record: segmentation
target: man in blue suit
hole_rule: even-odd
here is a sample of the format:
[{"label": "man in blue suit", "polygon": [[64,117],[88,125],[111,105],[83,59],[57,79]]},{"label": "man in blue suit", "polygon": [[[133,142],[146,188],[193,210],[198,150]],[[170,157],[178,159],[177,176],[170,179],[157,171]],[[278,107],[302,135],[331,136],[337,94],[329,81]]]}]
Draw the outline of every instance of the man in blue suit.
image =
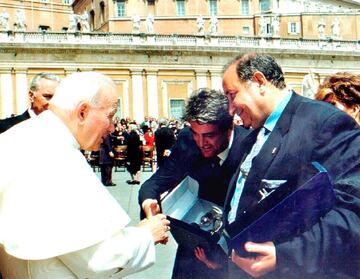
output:
[{"label": "man in blue suit", "polygon": [[[187,175],[199,182],[199,197],[217,204],[223,206],[228,184],[241,159],[236,155],[240,147],[239,142],[248,134],[247,130],[240,126],[233,126],[233,119],[229,114],[227,97],[220,91],[200,89],[193,93],[188,102],[185,111],[184,120],[190,123],[190,127],[185,128],[181,131],[175,144],[172,148],[170,156],[151,178],[146,181],[142,186],[139,193],[139,202],[142,209],[148,215],[160,211],[159,204],[161,194],[172,189],[182,181]],[[205,264],[196,258],[204,258],[201,249],[190,250],[179,244],[172,278],[182,278],[186,279],[197,278],[224,278],[225,269],[211,269],[220,267],[206,259]],[[207,255],[212,261],[211,255]]]},{"label": "man in blue suit", "polygon": [[232,261],[238,266],[230,269],[230,278],[247,278],[249,274],[253,277],[275,278],[356,278],[360,272],[360,128],[352,118],[332,106],[303,97],[286,88],[283,71],[273,58],[267,55],[251,53],[237,57],[225,67],[223,78],[223,89],[229,100],[230,114],[238,113],[246,127],[255,129],[241,144],[241,150],[238,155],[243,160],[230,183],[224,207],[227,229],[231,223],[242,222],[252,214],[261,197],[261,180],[290,180],[299,175],[301,170],[312,162],[317,161],[326,168],[333,182],[336,196],[336,202],[331,210],[309,229],[280,243],[269,242],[263,243],[246,242],[244,247],[246,251],[256,253],[257,257],[241,257],[232,251]]}]

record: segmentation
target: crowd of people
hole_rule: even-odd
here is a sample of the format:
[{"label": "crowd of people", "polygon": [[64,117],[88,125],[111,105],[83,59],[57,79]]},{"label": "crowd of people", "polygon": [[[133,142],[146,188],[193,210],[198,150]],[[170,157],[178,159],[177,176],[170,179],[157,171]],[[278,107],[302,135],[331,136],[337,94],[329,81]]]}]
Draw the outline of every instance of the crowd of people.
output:
[{"label": "crowd of people", "polygon": [[[164,159],[169,156],[171,148],[176,140],[179,133],[186,123],[178,120],[168,120],[164,118],[158,120],[151,117],[145,117],[144,122],[138,123],[130,118],[122,119],[115,117],[114,122],[114,132],[108,135],[104,140],[100,147],[99,151],[88,152],[84,151],[85,155],[90,163],[96,170],[96,166],[100,167],[102,183],[106,186],[117,186],[112,180],[112,168],[120,164],[125,167],[131,178],[125,182],[131,184],[140,184],[141,167],[143,163],[144,156],[151,156],[153,166],[151,169],[152,171],[161,165]],[[119,155],[123,160],[117,162],[116,159]]]},{"label": "crowd of people", "polygon": [[[179,244],[173,269],[172,279],[205,278],[209,279],[262,278],[301,278],[310,279],[357,278],[360,273],[360,131],[359,121],[360,101],[360,76],[345,72],[329,75],[320,87],[315,100],[302,96],[287,87],[282,69],[274,58],[266,54],[246,53],[232,59],[223,69],[223,91],[203,88],[194,91],[187,101],[182,123],[163,119],[145,118],[141,124],[127,119],[115,119],[117,96],[114,82],[107,76],[94,72],[75,73],[61,80],[43,73],[34,78],[29,91],[31,106],[24,117],[0,120],[0,170],[0,270],[4,279],[49,278],[121,278],[144,269],[155,262],[155,244],[167,244],[169,235],[174,225],[162,211],[161,198],[164,192],[171,192],[186,176],[196,180],[199,185],[198,197],[222,208],[221,230],[217,231],[224,242],[221,246],[214,243],[211,250],[199,245],[192,249],[186,242]],[[248,239],[241,248],[245,254],[233,249],[228,251],[223,247],[232,243],[230,231],[242,224],[248,224],[258,213],[258,204],[269,196],[275,204],[281,203],[280,186],[297,189],[308,175],[306,168],[314,162],[323,166],[330,179],[335,198],[330,207],[323,210],[321,217],[312,219],[310,224],[300,224],[295,232],[282,232],[282,237],[257,243]],[[111,176],[114,158],[118,155],[114,146],[126,146],[126,168],[131,177],[127,184],[140,184],[140,175],[144,146],[156,149],[157,168],[151,177],[141,185],[138,196],[142,220],[135,226],[128,226],[129,217],[104,186],[114,186]],[[100,182],[80,150],[87,152],[99,152],[99,163],[102,173]],[[296,205],[305,214],[312,215],[305,200]],[[25,166],[19,176],[18,162]],[[271,192],[267,192],[267,184],[272,185]]]}]

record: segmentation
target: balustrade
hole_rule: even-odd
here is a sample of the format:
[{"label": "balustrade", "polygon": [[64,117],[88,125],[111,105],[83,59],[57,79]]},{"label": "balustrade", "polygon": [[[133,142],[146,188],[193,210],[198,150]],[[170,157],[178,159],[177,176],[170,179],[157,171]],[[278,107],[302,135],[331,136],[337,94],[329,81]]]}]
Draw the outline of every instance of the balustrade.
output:
[{"label": "balustrade", "polygon": [[209,36],[187,35],[174,34],[170,35],[158,34],[149,34],[103,33],[85,33],[77,32],[73,33],[61,32],[24,32],[0,31],[0,43],[34,43],[39,44],[43,43],[70,44],[106,44],[129,45],[158,45],[203,46],[212,46],[231,47],[242,46],[240,47],[270,48],[279,47],[285,49],[295,49],[318,50],[329,49],[343,51],[360,51],[360,42],[354,41],[344,41],[327,39],[323,40],[296,39],[274,38],[268,38],[229,36]]}]

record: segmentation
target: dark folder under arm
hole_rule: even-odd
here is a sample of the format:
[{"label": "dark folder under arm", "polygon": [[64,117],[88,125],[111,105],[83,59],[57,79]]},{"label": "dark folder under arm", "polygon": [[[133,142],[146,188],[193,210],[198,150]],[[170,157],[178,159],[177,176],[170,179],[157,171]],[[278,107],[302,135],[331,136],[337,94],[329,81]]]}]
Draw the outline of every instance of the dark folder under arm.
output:
[{"label": "dark folder under arm", "polygon": [[325,169],[319,163],[313,163],[312,167],[308,168],[302,172],[303,176],[299,181],[304,180],[304,177],[311,177],[297,187],[285,183],[258,204],[258,208],[254,208],[251,212],[254,216],[248,216],[243,223],[241,221],[230,224],[226,231],[228,242],[228,253],[233,249],[241,256],[249,256],[249,253],[245,252],[243,248],[245,242],[250,241],[258,243],[269,241],[276,243],[280,243],[288,240],[298,235],[311,228],[323,216],[332,208],[335,202],[335,195],[331,181]]}]

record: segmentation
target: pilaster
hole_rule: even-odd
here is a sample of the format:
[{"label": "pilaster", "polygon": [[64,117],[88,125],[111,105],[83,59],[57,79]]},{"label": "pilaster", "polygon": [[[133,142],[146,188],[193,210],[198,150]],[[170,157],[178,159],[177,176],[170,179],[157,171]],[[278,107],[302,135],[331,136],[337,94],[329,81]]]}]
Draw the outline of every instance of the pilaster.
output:
[{"label": "pilaster", "polygon": [[13,106],[14,102],[13,95],[13,88],[12,75],[11,73],[12,69],[10,68],[1,68],[0,71],[0,117],[3,118],[10,117],[13,112],[14,114]]},{"label": "pilaster", "polygon": [[159,118],[159,113],[158,102],[159,104],[158,97],[158,89],[157,74],[157,70],[147,70],[146,72],[147,76],[148,106],[148,115],[152,117]]},{"label": "pilaster", "polygon": [[133,104],[133,116],[132,118],[136,120],[139,124],[143,121],[144,117],[144,102],[143,89],[142,70],[140,69],[131,69],[132,86]]}]

